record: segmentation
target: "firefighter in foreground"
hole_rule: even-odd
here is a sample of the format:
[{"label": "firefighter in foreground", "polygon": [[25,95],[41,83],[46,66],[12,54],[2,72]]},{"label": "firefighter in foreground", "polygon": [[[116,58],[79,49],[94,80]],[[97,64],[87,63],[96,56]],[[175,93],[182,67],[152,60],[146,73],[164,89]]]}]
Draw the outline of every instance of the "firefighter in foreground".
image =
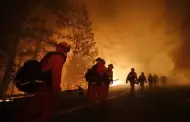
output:
[{"label": "firefighter in foreground", "polygon": [[129,80],[131,88],[131,95],[134,95],[135,87],[135,85],[137,81],[137,75],[134,68],[131,68],[131,71],[128,75],[126,81],[127,84]]},{"label": "firefighter in foreground", "polygon": [[97,97],[101,104],[104,103],[103,85],[103,77],[102,79],[103,74],[104,74],[108,75],[107,68],[105,66],[105,60],[100,58],[99,58],[95,60],[96,62],[96,63],[92,68],[88,69],[88,70],[85,75],[86,79],[86,80],[88,83],[88,89],[87,94],[89,101],[91,105],[95,104]]},{"label": "firefighter in foreground", "polygon": [[67,53],[70,51],[70,46],[66,43],[62,42],[62,43],[56,45],[56,51],[51,54],[45,56],[41,62],[42,64],[42,71],[45,72],[51,70],[51,76],[50,80],[45,80],[43,86],[42,91],[44,95],[42,97],[43,104],[42,109],[42,117],[40,122],[51,122],[53,121],[53,117],[55,113],[56,107],[57,97],[61,89],[60,85],[61,81],[61,76],[63,64],[66,62]]},{"label": "firefighter in foreground", "polygon": [[113,64],[109,64],[107,70],[107,74],[104,73],[103,76],[103,85],[102,83],[103,87],[104,100],[107,101],[109,88],[110,84],[113,84],[113,67],[114,69]]},{"label": "firefighter in foreground", "polygon": [[143,93],[144,89],[144,83],[147,83],[146,78],[144,74],[144,72],[142,72],[138,79],[139,84],[140,83],[141,90]]}]

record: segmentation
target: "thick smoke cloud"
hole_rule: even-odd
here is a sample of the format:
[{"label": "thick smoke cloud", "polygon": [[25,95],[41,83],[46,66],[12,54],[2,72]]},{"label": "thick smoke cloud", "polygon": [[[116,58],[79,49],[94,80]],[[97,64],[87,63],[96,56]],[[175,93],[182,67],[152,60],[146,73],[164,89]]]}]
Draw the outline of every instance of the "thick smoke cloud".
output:
[{"label": "thick smoke cloud", "polygon": [[186,16],[190,13],[187,12],[189,5],[182,0],[175,1],[171,0],[88,0],[87,2],[93,21],[93,26],[95,33],[95,39],[99,45],[100,51],[100,56],[104,57],[107,61],[107,63],[111,63],[115,64],[115,76],[120,78],[120,79],[124,80],[126,75],[130,70],[131,67],[134,67],[138,73],[143,71],[147,74],[152,73],[152,74],[165,75],[178,74],[179,68],[184,69],[189,66],[190,56],[188,55],[189,49],[187,46],[190,45],[188,39],[187,35],[188,29],[184,22],[188,23],[187,20],[190,19]]},{"label": "thick smoke cloud", "polygon": [[178,48],[173,54],[173,59],[175,64],[174,75],[180,76],[183,79],[179,81],[187,81],[187,83],[190,83],[189,81],[190,77],[190,70],[189,72],[190,66],[190,56],[189,54],[190,50],[189,45],[190,47],[190,38],[189,34],[190,24],[190,1],[186,0],[180,0],[176,1],[168,0],[166,2],[166,9],[167,7],[166,15],[167,23],[168,27],[167,28],[171,36],[172,35],[178,35],[180,38],[177,40],[172,40],[180,42],[180,44]]}]

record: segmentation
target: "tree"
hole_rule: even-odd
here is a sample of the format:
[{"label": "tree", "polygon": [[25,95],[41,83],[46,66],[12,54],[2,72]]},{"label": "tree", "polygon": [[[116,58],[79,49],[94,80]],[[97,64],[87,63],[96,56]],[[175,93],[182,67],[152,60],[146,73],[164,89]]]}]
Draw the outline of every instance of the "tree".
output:
[{"label": "tree", "polygon": [[92,30],[92,21],[90,16],[87,10],[85,5],[84,4],[77,8],[72,8],[67,16],[69,16],[69,21],[65,21],[68,22],[63,24],[66,25],[68,33],[60,34],[62,39],[63,38],[67,40],[70,40],[72,47],[72,51],[71,55],[72,55],[70,60],[67,66],[67,69],[64,80],[67,81],[72,84],[72,83],[76,83],[77,81],[81,81],[84,77],[84,73],[90,64],[98,54],[98,50],[96,46],[96,42],[94,40],[94,34]]},{"label": "tree", "polygon": [[[49,11],[42,6],[40,2],[37,7],[30,12],[30,14],[27,18],[27,19],[23,25],[22,32],[22,38],[26,38],[31,41],[34,41],[35,43],[35,47],[36,47],[33,53],[32,59],[37,59],[38,54],[40,50],[42,42],[47,40],[52,36],[53,32],[52,28],[54,27],[50,27],[55,25],[48,25],[49,21],[51,21],[52,20],[48,19],[49,16],[53,16],[52,15],[51,11]],[[25,41],[27,41],[26,39]]]},{"label": "tree", "polygon": [[[54,45],[56,43],[56,39],[52,39],[51,37],[53,36],[58,24],[57,25],[57,20],[59,11],[62,11],[62,13],[67,10],[68,7],[67,0],[61,1],[63,0],[57,0],[53,1],[49,0],[42,0],[37,2],[35,8],[32,9],[26,21],[23,25],[22,31],[23,33],[22,37],[29,38],[32,40],[30,41],[34,41],[36,42],[35,47],[36,45],[36,48],[33,54],[34,54],[32,58],[35,59],[37,59],[37,57],[43,42]],[[61,20],[63,24],[64,23],[64,19]],[[64,26],[61,27],[64,28]]]},{"label": "tree", "polygon": [[20,29],[27,15],[29,10],[33,4],[33,0],[24,1],[22,0],[2,0],[0,6],[1,4],[0,8],[1,8],[0,12],[3,18],[0,23],[1,25],[1,35],[0,33],[1,42],[0,44],[4,51],[8,52],[9,55],[8,60],[6,71],[2,82],[0,88],[0,96],[2,96],[5,91],[6,90],[9,83],[9,74],[11,73],[13,65],[14,65],[14,61],[16,54],[16,47],[18,43],[20,31]]}]

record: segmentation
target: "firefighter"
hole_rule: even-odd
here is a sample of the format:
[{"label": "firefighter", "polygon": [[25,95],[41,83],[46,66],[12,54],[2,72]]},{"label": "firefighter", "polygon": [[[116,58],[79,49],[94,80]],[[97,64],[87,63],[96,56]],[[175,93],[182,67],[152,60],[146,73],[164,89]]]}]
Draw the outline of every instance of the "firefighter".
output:
[{"label": "firefighter", "polygon": [[155,73],[153,76],[153,86],[154,88],[158,86],[158,81],[159,79],[157,75]]},{"label": "firefighter", "polygon": [[153,78],[152,74],[149,74],[148,78],[149,88],[152,88],[153,86]]},{"label": "firefighter", "polygon": [[104,100],[103,88],[102,81],[103,81],[102,77],[103,73],[106,73],[107,75],[107,68],[105,66],[105,60],[100,58],[99,58],[95,60],[96,62],[96,63],[92,68],[92,70],[94,70],[91,76],[88,77],[94,77],[92,78],[87,78],[85,79],[89,79],[88,82],[88,89],[87,93],[89,100],[90,104],[93,105],[94,105],[97,99],[97,97],[101,104],[102,103],[104,102]]},{"label": "firefighter", "polygon": [[163,76],[160,76],[160,85],[163,86]]},{"label": "firefighter", "polygon": [[110,84],[113,84],[113,67],[114,69],[113,64],[109,64],[107,70],[108,76],[107,74],[103,74],[106,76],[103,76],[103,86],[104,100],[107,100],[108,96],[108,93]]},{"label": "firefighter", "polygon": [[137,75],[134,68],[131,68],[131,71],[128,75],[126,81],[127,84],[129,80],[131,88],[131,95],[133,96],[134,95],[136,80],[137,82]]},{"label": "firefighter", "polygon": [[158,87],[160,83],[160,79],[159,79],[158,75],[154,76],[156,77],[156,86]]},{"label": "firefighter", "polygon": [[166,76],[161,77],[163,78],[163,85],[166,85],[167,81],[168,80]]},{"label": "firefighter", "polygon": [[44,60],[41,61],[42,67],[42,71],[45,72],[51,70],[51,76],[49,80],[44,81],[42,90],[43,94],[42,99],[43,106],[42,107],[42,115],[41,122],[51,122],[53,121],[53,117],[55,113],[56,107],[57,97],[61,89],[60,85],[61,81],[62,68],[64,64],[66,61],[66,56],[69,51],[70,51],[70,47],[67,43],[63,42],[56,45],[56,51],[50,56],[48,57],[47,55],[45,56],[49,58],[45,58],[44,56]]},{"label": "firefighter", "polygon": [[143,93],[144,89],[144,83],[148,82],[146,80],[146,76],[145,78],[144,72],[142,72],[138,79],[139,84],[140,83],[141,90]]}]

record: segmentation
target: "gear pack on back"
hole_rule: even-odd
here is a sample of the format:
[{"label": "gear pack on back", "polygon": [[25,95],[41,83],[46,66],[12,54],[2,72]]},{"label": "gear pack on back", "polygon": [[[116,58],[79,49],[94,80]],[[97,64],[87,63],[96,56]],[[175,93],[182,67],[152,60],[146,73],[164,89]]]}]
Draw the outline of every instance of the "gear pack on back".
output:
[{"label": "gear pack on back", "polygon": [[130,72],[127,77],[127,80],[132,81],[136,80],[136,73],[134,72]]},{"label": "gear pack on back", "polygon": [[[40,62],[36,60],[29,60],[24,63],[23,67],[22,67],[17,71],[16,76],[14,80],[17,81],[16,84],[17,88],[21,91],[29,93],[35,93],[38,88],[42,87],[42,82],[36,82],[36,80],[41,81],[51,81],[51,77],[52,73],[51,74],[51,69],[48,71],[42,72],[41,67],[42,62],[47,61],[53,55],[59,55],[63,56],[64,59],[66,59],[66,56],[63,54],[59,52],[48,52]],[[47,83],[50,84],[52,83]]]},{"label": "gear pack on back", "polygon": [[98,75],[96,71],[98,64],[95,64],[95,65],[88,69],[86,73],[85,74],[85,78],[87,82],[96,82]]}]

